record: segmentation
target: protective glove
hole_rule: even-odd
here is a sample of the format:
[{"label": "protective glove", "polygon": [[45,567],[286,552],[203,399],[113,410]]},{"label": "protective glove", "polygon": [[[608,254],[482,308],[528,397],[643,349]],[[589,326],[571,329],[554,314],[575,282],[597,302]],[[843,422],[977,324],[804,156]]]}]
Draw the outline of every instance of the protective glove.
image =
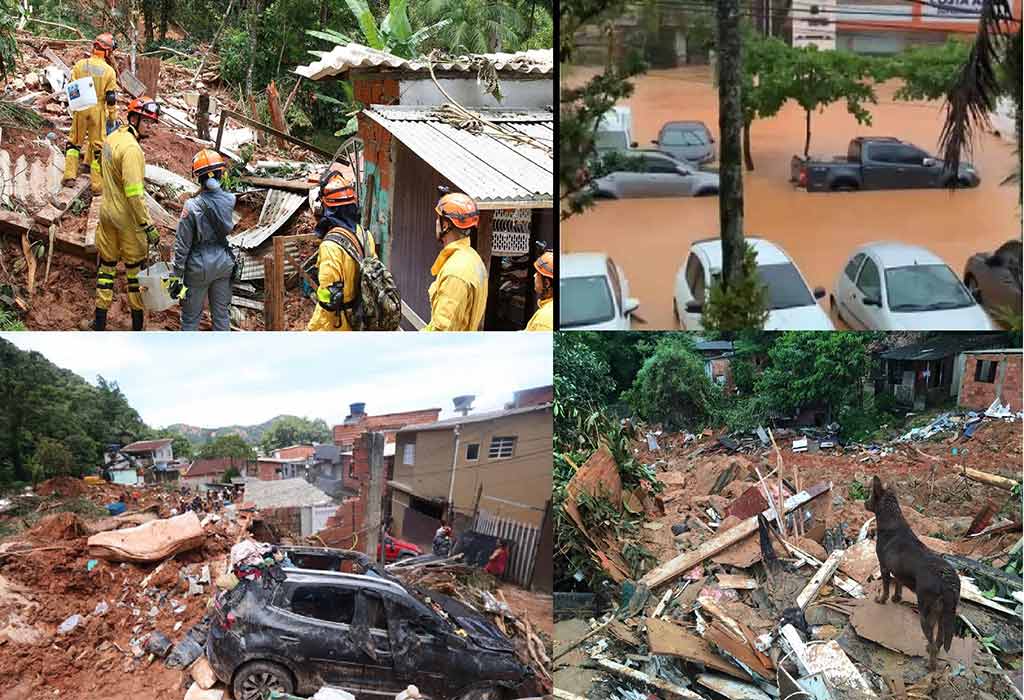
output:
[{"label": "protective glove", "polygon": [[172,299],[176,299],[181,300],[186,296],[188,288],[185,286],[180,278],[176,276],[168,277],[167,284],[167,290]]},{"label": "protective glove", "polygon": [[142,231],[145,235],[150,246],[156,246],[159,241],[159,233],[152,221],[142,225]]}]

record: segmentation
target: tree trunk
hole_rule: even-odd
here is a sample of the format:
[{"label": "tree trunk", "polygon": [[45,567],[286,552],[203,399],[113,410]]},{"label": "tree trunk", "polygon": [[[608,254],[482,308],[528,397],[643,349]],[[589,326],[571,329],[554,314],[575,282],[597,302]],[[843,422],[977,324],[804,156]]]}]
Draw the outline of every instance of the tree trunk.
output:
[{"label": "tree trunk", "polygon": [[732,282],[741,276],[745,245],[743,229],[743,196],[741,150],[741,133],[744,121],[741,98],[742,74],[742,51],[739,22],[740,9],[738,0],[721,0],[717,3],[718,51],[720,157],[719,176],[720,180],[719,197],[720,228],[723,256],[723,287],[727,290]]},{"label": "tree trunk", "polygon": [[811,110],[805,110],[806,120],[806,129],[805,142],[804,155],[805,159],[809,157],[809,147],[811,136]]},{"label": "tree trunk", "polygon": [[168,27],[173,11],[173,0],[161,0],[161,6],[159,32],[161,41],[165,40]]},{"label": "tree trunk", "polygon": [[154,38],[154,11],[153,4],[154,0],[143,0],[142,5],[144,24],[144,36],[147,43],[153,42]]},{"label": "tree trunk", "polygon": [[[246,75],[246,95],[251,101],[253,96],[252,85],[252,75],[257,45],[256,40],[256,30],[254,17],[258,16],[259,12],[258,2],[255,8],[249,8],[249,17],[247,23],[249,30],[249,58]],[[258,118],[254,113],[254,120]]]},{"label": "tree trunk", "polygon": [[744,121],[743,130],[743,149],[745,165],[747,171],[754,171],[755,167],[752,158],[750,140],[751,121]]}]

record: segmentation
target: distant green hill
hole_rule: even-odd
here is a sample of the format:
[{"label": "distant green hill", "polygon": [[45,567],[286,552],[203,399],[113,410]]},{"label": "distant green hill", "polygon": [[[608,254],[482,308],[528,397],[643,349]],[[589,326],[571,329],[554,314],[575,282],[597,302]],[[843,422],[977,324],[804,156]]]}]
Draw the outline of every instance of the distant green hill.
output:
[{"label": "distant green hill", "polygon": [[255,446],[259,444],[263,435],[276,420],[292,416],[280,415],[257,425],[245,426],[237,425],[215,428],[204,428],[181,423],[167,426],[166,430],[175,432],[184,436],[195,446],[201,446],[216,438],[231,435],[238,435],[247,443]]}]

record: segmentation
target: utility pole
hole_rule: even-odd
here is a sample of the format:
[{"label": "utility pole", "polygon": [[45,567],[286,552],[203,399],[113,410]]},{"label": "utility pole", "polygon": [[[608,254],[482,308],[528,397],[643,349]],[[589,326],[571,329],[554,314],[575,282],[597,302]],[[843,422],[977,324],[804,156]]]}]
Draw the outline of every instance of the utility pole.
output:
[{"label": "utility pole", "polygon": [[456,468],[459,452],[461,424],[456,424],[454,431],[454,447],[448,496],[448,526],[453,528],[455,511],[453,500]]},{"label": "utility pole", "polygon": [[742,75],[742,47],[740,33],[740,0],[720,0],[717,4],[719,123],[720,136],[719,173],[720,180],[719,199],[720,233],[723,257],[722,284],[726,290],[742,279],[745,248],[743,224],[743,200],[741,135],[743,124],[743,115],[741,97]]},{"label": "utility pole", "polygon": [[367,436],[370,479],[366,516],[367,528],[366,533],[368,557],[384,560],[384,547],[380,546],[380,556],[377,555],[377,548],[380,543],[382,501],[383,495],[384,469],[383,453],[384,449],[384,434],[380,432],[369,432]]}]

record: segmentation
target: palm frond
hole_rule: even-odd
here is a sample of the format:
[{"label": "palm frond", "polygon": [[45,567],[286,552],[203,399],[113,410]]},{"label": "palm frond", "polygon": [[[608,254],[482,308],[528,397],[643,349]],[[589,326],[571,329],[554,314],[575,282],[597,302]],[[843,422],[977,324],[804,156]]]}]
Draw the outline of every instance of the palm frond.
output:
[{"label": "palm frond", "polygon": [[998,69],[998,63],[1008,43],[1006,39],[1012,32],[1012,11],[1009,0],[984,0],[975,42],[947,97],[945,108],[946,116],[939,141],[946,169],[955,176],[948,179],[954,189],[958,184],[957,174],[963,155],[972,155],[978,132],[989,124],[989,114],[995,107],[996,99],[1003,89]]}]

